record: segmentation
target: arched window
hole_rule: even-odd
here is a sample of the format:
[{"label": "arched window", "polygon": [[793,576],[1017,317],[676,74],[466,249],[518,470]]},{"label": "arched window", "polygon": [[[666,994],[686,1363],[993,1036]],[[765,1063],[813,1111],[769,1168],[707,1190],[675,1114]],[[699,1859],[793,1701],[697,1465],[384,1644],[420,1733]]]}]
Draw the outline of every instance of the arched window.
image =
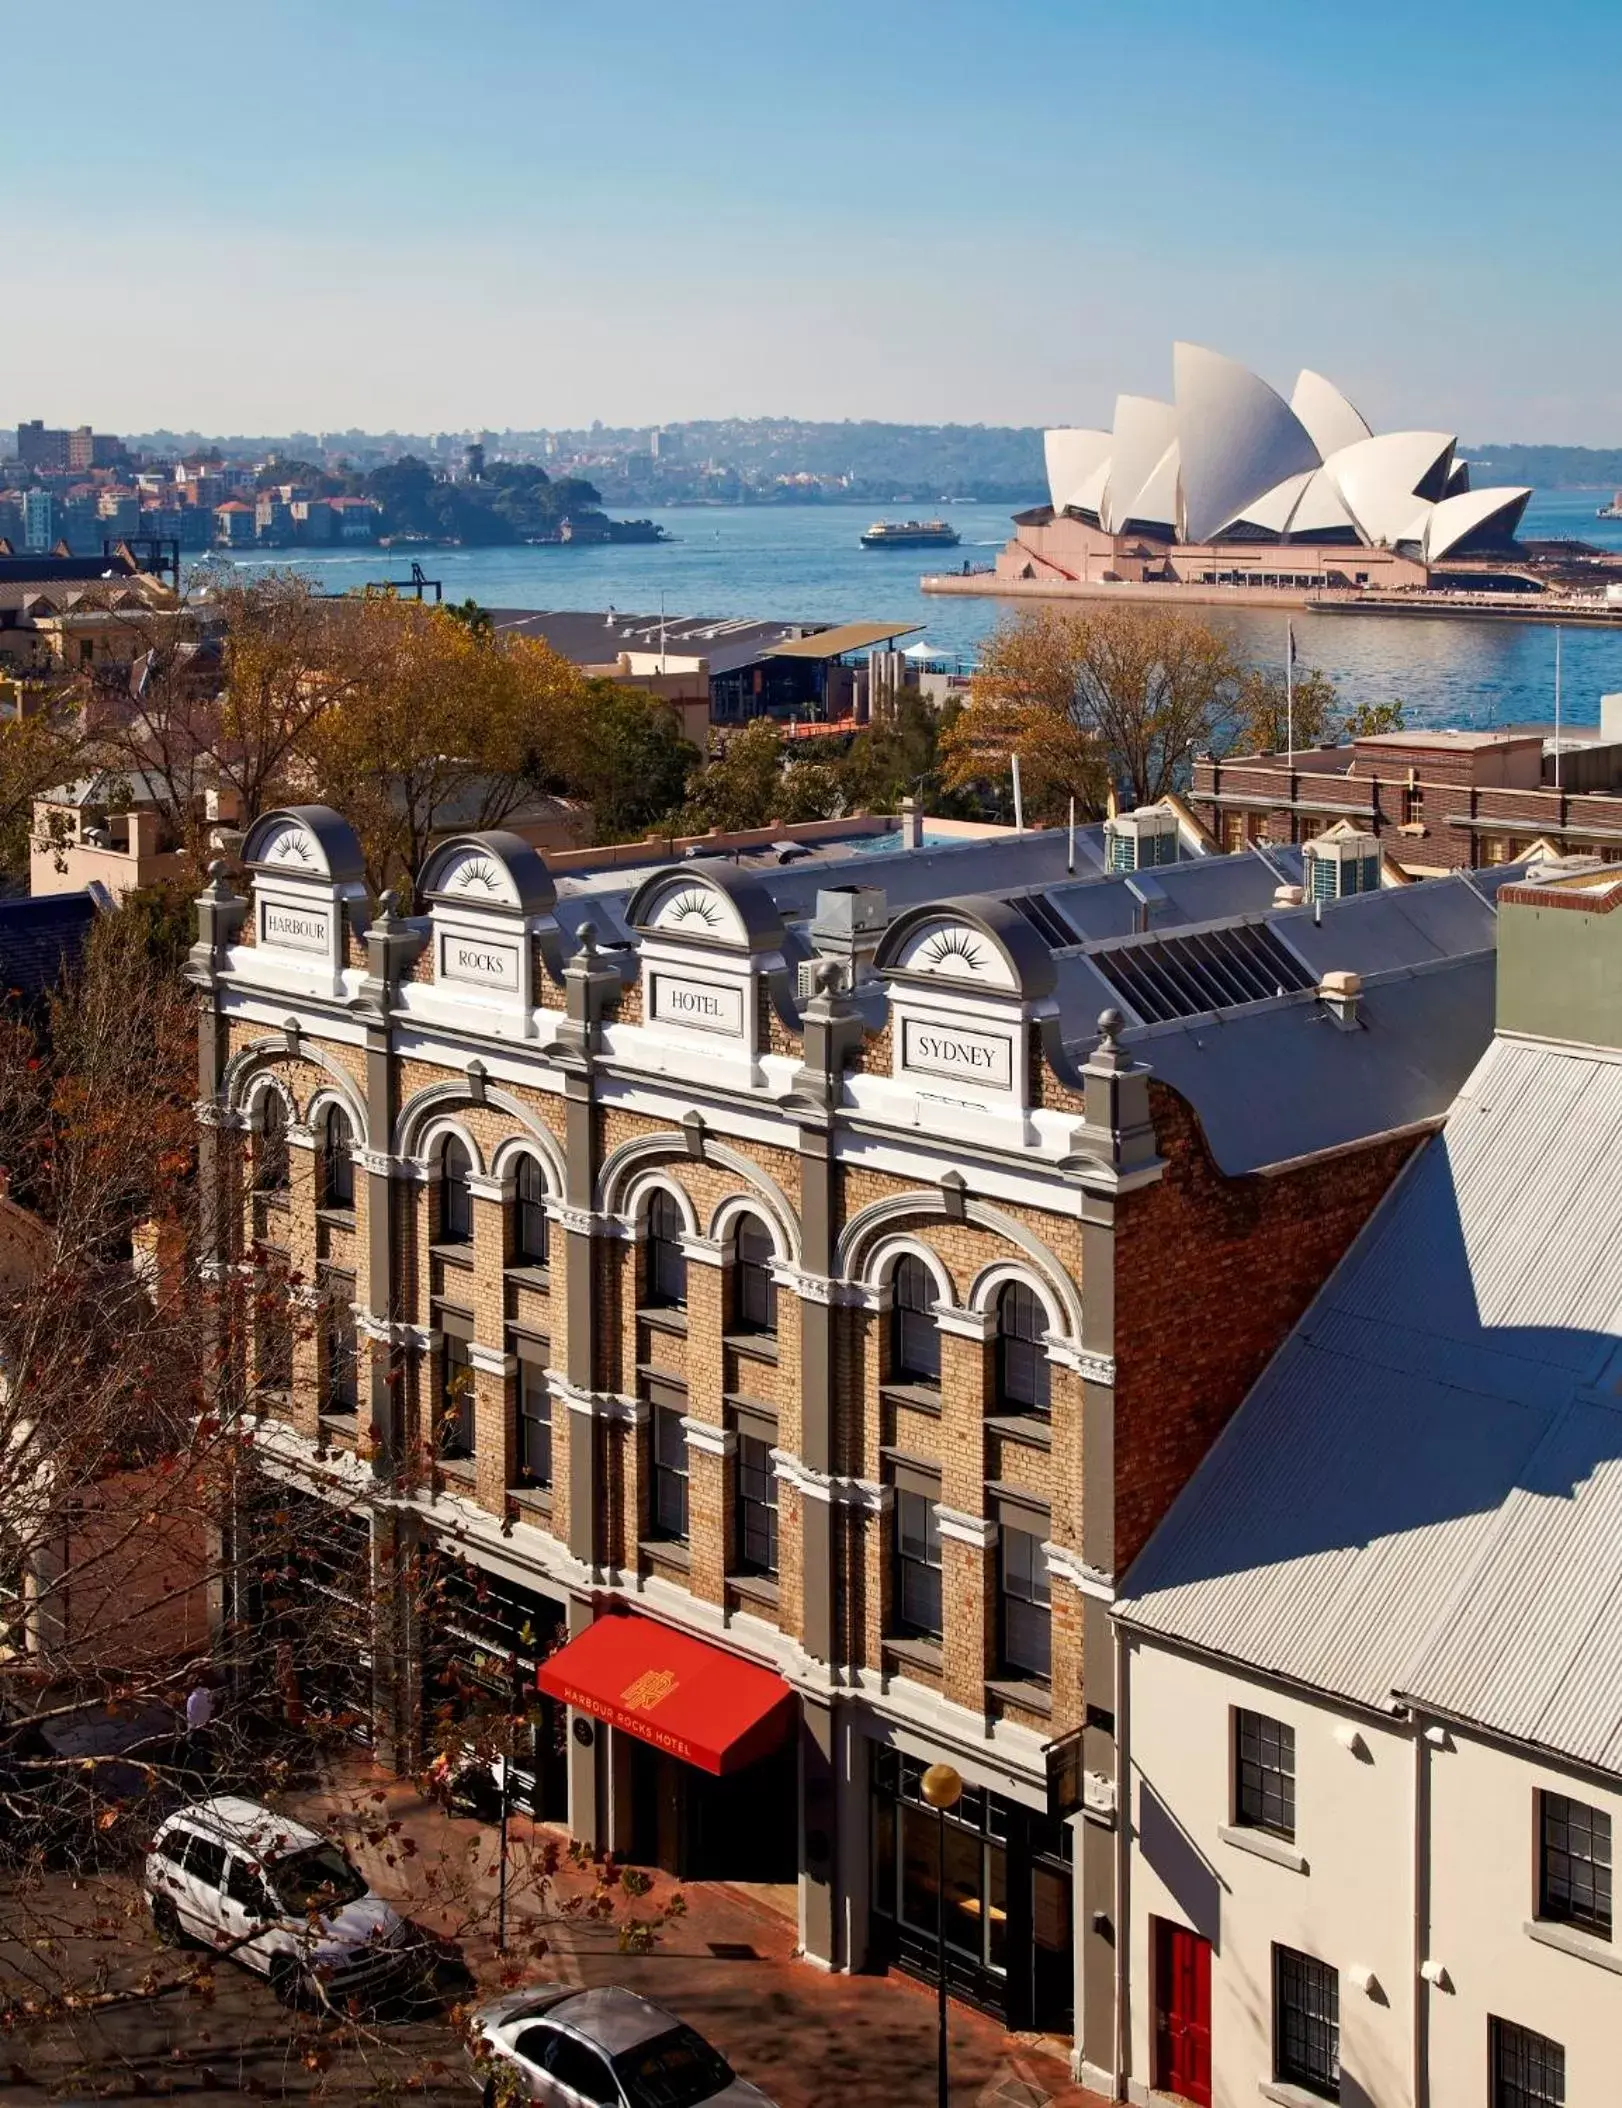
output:
[{"label": "arched window", "polygon": [[277,1090],[267,1090],[261,1098],[255,1186],[261,1193],[284,1193],[289,1189],[290,1177],[286,1108]]},{"label": "arched window", "polygon": [[1018,1412],[1047,1412],[1050,1407],[1050,1370],[1043,1339],[1047,1326],[1045,1309],[1035,1292],[1023,1283],[1011,1282],[1002,1288],[997,1301],[996,1390],[998,1406]]},{"label": "arched window", "polygon": [[893,1275],[891,1322],[891,1374],[894,1381],[938,1385],[940,1377],[939,1335],[932,1310],[937,1297],[935,1280],[922,1260],[908,1253],[898,1261]]},{"label": "arched window", "polygon": [[733,1243],[732,1296],[732,1329],[738,1333],[775,1335],[777,1328],[776,1287],[771,1270],[774,1257],[774,1244],[763,1223],[756,1216],[746,1215],[739,1219]]},{"label": "arched window", "polygon": [[644,1270],[644,1301],[650,1305],[684,1308],[686,1301],[686,1258],[682,1243],[684,1227],[681,1211],[670,1193],[657,1188],[650,1197],[647,1213]]},{"label": "arched window", "polygon": [[454,1135],[445,1140],[441,1154],[440,1174],[438,1242],[449,1244],[469,1243],[472,1238],[472,1199],[470,1187],[471,1161],[465,1145]]},{"label": "arched window", "polygon": [[545,1208],[546,1183],[541,1164],[534,1156],[526,1153],[518,1157],[513,1205],[512,1264],[545,1268],[549,1263],[549,1223]]},{"label": "arched window", "polygon": [[338,1106],[331,1106],[325,1117],[322,1142],[323,1204],[328,1209],[351,1211],[355,1198],[352,1130],[347,1116]]}]

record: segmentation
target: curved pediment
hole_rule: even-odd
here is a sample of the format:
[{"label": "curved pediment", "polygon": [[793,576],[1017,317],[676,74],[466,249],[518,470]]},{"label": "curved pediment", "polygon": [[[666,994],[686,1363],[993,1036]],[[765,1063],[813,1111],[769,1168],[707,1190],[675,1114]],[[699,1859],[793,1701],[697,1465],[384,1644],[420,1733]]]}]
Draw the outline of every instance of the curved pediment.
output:
[{"label": "curved pediment", "polygon": [[625,911],[630,927],[643,935],[751,951],[779,948],[786,934],[776,906],[766,888],[752,878],[698,868],[664,870],[644,882],[632,896]]},{"label": "curved pediment", "polygon": [[423,868],[419,882],[422,898],[470,909],[493,908],[525,915],[548,914],[555,905],[556,892],[550,871],[537,851],[517,835],[500,829],[454,837],[436,847]]},{"label": "curved pediment", "polygon": [[260,817],[249,830],[243,845],[243,864],[250,870],[330,885],[345,885],[364,882],[364,860],[359,841],[349,823],[328,806],[312,805],[278,809]]},{"label": "curved pediment", "polygon": [[1050,949],[1026,921],[1000,900],[961,900],[916,908],[898,917],[886,934],[874,959],[879,972],[958,984],[983,993],[1034,999],[1050,994],[1056,978]]}]

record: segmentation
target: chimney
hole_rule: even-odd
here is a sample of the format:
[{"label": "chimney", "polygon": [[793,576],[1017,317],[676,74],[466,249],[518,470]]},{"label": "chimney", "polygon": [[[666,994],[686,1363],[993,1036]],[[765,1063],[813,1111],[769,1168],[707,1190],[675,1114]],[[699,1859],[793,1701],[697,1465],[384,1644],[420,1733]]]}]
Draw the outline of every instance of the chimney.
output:
[{"label": "chimney", "polygon": [[1305,890],[1299,885],[1284,883],[1276,887],[1273,899],[1273,907],[1280,909],[1297,907],[1303,904]]},{"label": "chimney", "polygon": [[1328,970],[1321,977],[1317,993],[1336,1025],[1344,1031],[1358,1028],[1361,990],[1361,976],[1351,970]]},{"label": "chimney", "polygon": [[154,808],[140,808],[127,813],[127,839],[130,854],[140,861],[156,856],[159,847],[160,817]]}]

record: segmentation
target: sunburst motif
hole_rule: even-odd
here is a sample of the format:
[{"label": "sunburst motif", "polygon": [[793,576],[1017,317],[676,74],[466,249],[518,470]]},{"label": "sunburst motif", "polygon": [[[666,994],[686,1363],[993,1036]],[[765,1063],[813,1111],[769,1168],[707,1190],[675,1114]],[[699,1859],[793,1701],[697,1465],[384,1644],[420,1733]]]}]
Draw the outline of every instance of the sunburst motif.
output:
[{"label": "sunburst motif", "polygon": [[953,971],[953,961],[961,961],[961,970],[975,975],[983,971],[985,961],[983,949],[960,927],[937,932],[924,946],[923,960],[927,969],[945,972]]},{"label": "sunburst motif", "polygon": [[722,918],[719,905],[709,894],[697,889],[690,889],[679,896],[672,905],[669,919],[673,924],[696,920],[712,930],[720,926]]},{"label": "sunburst motif", "polygon": [[313,850],[300,830],[289,826],[276,834],[266,847],[264,860],[268,862],[293,863],[308,866],[313,862]]},{"label": "sunburst motif", "polygon": [[497,866],[490,858],[480,856],[471,858],[459,866],[453,877],[452,884],[455,890],[470,892],[478,889],[492,896],[501,890],[501,880]]}]

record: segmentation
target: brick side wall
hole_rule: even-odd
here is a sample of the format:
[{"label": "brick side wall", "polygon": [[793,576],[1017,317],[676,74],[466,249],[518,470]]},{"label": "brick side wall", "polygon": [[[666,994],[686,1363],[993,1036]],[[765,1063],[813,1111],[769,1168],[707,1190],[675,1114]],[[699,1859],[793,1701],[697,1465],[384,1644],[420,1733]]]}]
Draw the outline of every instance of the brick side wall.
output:
[{"label": "brick side wall", "polygon": [[1224,1179],[1216,1169],[1189,1108],[1168,1088],[1151,1082],[1152,1114],[1167,1169],[1161,1182],[1121,1200],[1117,1242],[1116,1315],[1116,1570],[1126,1568],[1415,1148],[1413,1140],[1394,1140],[1272,1178]]}]

